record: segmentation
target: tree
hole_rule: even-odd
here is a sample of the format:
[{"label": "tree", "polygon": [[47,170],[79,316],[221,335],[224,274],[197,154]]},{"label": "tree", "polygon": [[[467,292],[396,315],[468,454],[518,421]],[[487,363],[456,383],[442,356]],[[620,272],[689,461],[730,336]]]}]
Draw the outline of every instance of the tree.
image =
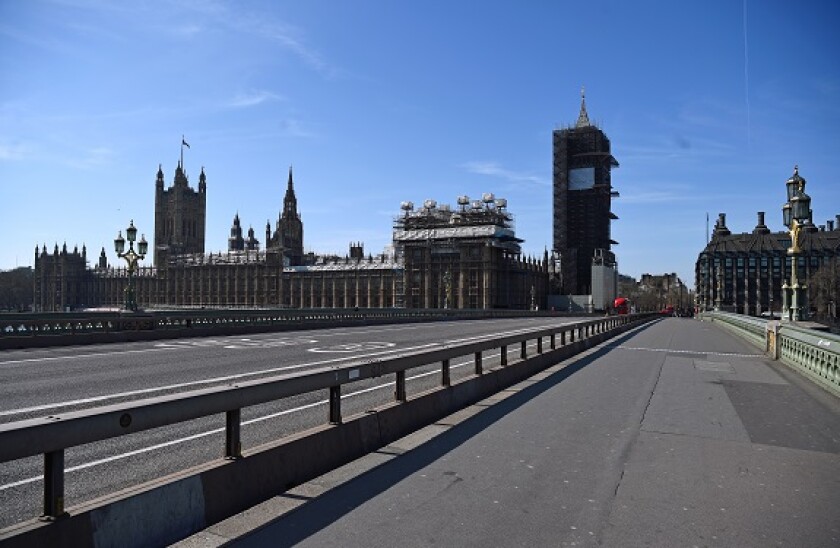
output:
[{"label": "tree", "polygon": [[33,271],[31,267],[22,267],[11,270],[5,271],[0,271],[0,311],[24,311],[29,310],[34,301],[33,288]]},{"label": "tree", "polygon": [[808,283],[811,304],[812,308],[816,309],[817,318],[830,319],[836,322],[837,314],[837,308],[840,303],[840,258],[835,257],[829,259],[822,264],[815,274],[812,275]]}]

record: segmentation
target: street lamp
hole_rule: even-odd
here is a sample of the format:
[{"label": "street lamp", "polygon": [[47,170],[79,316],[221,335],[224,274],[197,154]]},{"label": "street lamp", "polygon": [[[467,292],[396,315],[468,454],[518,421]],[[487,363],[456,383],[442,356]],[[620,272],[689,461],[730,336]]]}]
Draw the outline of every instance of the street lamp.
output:
[{"label": "street lamp", "polygon": [[137,305],[134,284],[134,274],[138,264],[145,256],[148,250],[148,243],[143,235],[138,243],[137,252],[134,251],[134,243],[136,239],[137,228],[133,226],[133,219],[126,230],[126,234],[129,244],[129,249],[125,253],[125,241],[120,230],[114,241],[117,256],[126,260],[128,267],[128,282],[125,292],[125,309],[131,311],[137,311]]},{"label": "street lamp", "polygon": [[811,216],[810,205],[811,199],[804,191],[806,181],[798,174],[798,166],[795,166],[793,176],[786,181],[788,200],[782,207],[783,221],[790,233],[791,245],[786,252],[791,258],[791,265],[790,284],[784,283],[782,287],[783,301],[783,316],[792,321],[807,320],[806,284],[800,284],[798,278],[798,257],[801,252],[799,242],[803,224],[810,220]]},{"label": "street lamp", "polygon": [[448,269],[443,275],[444,295],[444,309],[448,309],[450,306],[452,295],[452,277],[451,273]]}]

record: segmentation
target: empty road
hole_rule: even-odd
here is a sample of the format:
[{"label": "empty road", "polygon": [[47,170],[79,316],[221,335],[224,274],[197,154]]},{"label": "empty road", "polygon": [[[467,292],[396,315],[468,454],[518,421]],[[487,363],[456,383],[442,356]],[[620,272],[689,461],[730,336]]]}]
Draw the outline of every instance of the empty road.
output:
[{"label": "empty road", "polygon": [[[135,343],[6,351],[0,352],[0,423],[45,416],[57,416],[72,411],[192,390],[348,362],[362,358],[381,357],[501,336],[518,332],[580,321],[572,317],[442,322],[288,332],[241,336],[152,341]],[[221,457],[224,443],[224,415],[219,415],[66,450],[66,507]],[[243,410],[242,448],[252,447],[327,422],[327,393],[312,393]],[[42,458],[34,457],[0,464],[0,529],[41,514]],[[393,400],[393,378],[385,377],[351,385],[343,394],[342,412],[347,416]],[[438,385],[440,371],[432,366],[409,374],[408,395]],[[472,358],[452,364],[452,380],[472,373]],[[498,365],[498,354],[485,356],[485,368]]]}]

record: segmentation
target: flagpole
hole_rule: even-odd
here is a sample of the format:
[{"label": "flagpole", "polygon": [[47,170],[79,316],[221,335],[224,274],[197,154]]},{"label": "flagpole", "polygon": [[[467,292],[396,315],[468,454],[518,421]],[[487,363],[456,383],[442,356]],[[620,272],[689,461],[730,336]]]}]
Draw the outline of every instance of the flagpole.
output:
[{"label": "flagpole", "polygon": [[185,138],[183,134],[182,137],[182,141],[180,151],[180,164],[182,171],[184,171],[183,158],[183,148],[185,140]]}]

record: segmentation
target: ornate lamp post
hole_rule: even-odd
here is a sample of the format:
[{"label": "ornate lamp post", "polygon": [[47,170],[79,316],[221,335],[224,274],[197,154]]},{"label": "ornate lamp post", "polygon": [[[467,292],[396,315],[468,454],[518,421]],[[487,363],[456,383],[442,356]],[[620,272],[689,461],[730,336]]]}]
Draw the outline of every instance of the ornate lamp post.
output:
[{"label": "ornate lamp post", "polygon": [[449,309],[452,298],[452,277],[451,273],[448,269],[443,275],[444,295],[444,309]]},{"label": "ornate lamp post", "polygon": [[811,216],[810,205],[811,198],[804,192],[805,179],[798,175],[798,166],[796,166],[792,177],[786,182],[788,198],[788,202],[784,204],[782,208],[784,225],[789,228],[791,239],[791,246],[786,252],[791,258],[791,265],[790,284],[784,283],[782,287],[783,305],[783,317],[791,321],[807,320],[807,287],[805,283],[800,284],[798,278],[798,258],[802,251],[799,242],[803,224],[809,221]]},{"label": "ornate lamp post", "polygon": [[126,260],[128,267],[128,284],[125,290],[125,309],[131,311],[136,311],[137,307],[134,284],[134,274],[138,264],[146,255],[148,248],[148,244],[143,235],[138,243],[137,252],[134,251],[134,243],[136,239],[137,229],[133,226],[133,219],[126,230],[126,234],[129,244],[129,249],[125,253],[125,241],[120,230],[114,241],[117,256]]}]

